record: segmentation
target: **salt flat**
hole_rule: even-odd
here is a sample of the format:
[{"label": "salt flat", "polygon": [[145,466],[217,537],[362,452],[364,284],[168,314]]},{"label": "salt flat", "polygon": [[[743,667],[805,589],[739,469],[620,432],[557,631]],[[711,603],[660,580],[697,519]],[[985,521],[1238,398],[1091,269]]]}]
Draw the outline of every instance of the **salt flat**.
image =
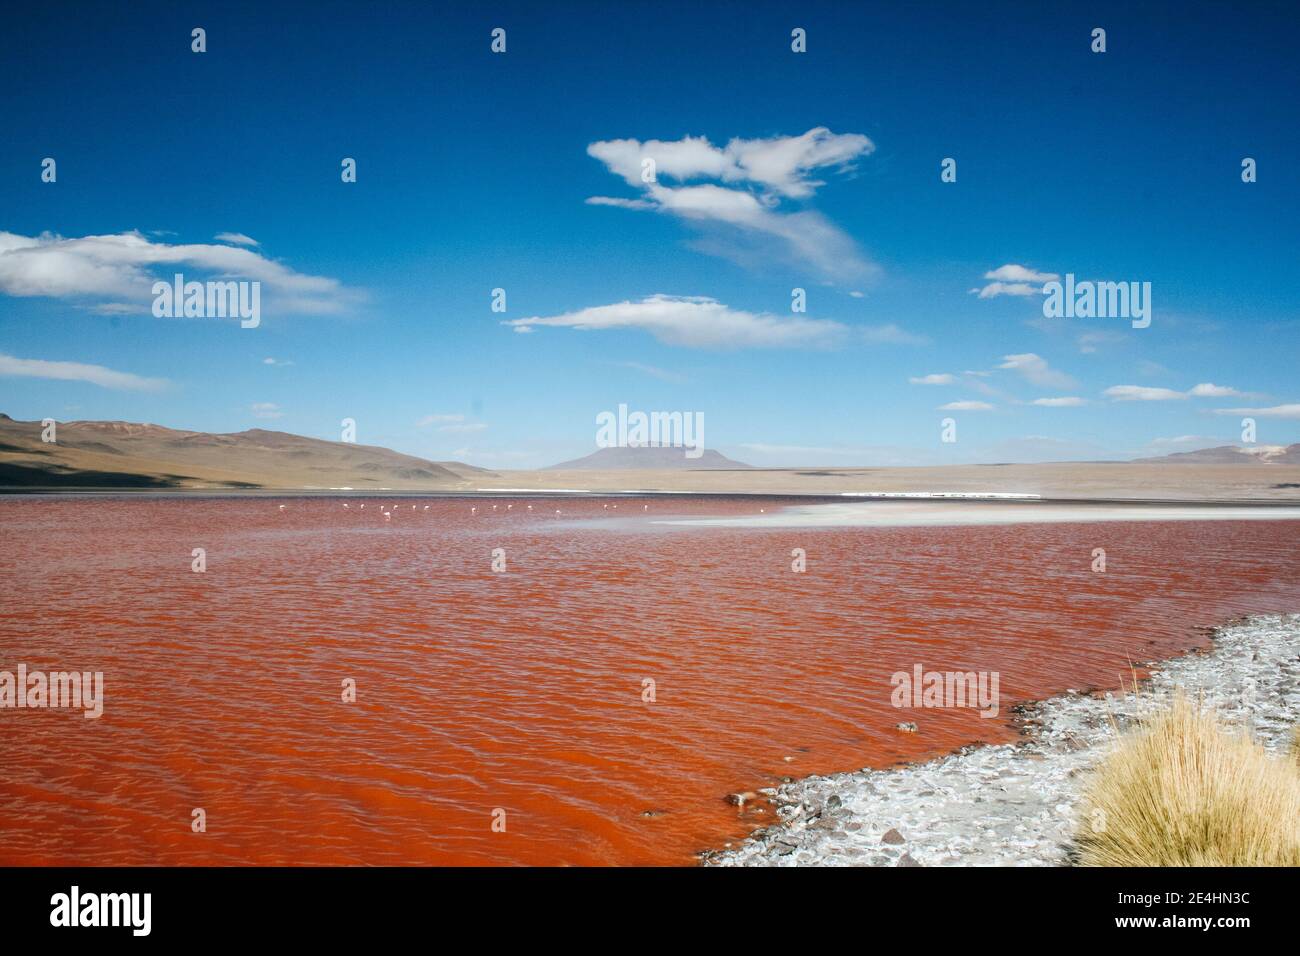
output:
[{"label": "salt flat", "polygon": [[796,505],[744,515],[665,519],[654,522],[662,525],[752,528],[825,527],[874,527],[947,526],[1131,521],[1300,520],[1300,506],[1249,505],[1245,504],[1138,503],[1130,504],[987,500],[981,501],[968,499],[935,501],[911,500],[867,500],[851,502]]}]

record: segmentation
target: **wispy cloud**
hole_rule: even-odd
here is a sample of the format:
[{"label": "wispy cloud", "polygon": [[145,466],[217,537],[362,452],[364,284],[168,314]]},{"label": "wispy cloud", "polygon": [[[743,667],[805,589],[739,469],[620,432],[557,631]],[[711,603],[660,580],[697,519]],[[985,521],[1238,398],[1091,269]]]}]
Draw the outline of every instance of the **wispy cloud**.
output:
[{"label": "wispy cloud", "polygon": [[[622,139],[592,142],[587,153],[605,164],[608,169],[642,192],[636,199],[596,196],[587,199],[588,204],[667,213],[704,228],[721,229],[733,239],[740,235],[746,241],[739,246],[714,241],[697,247],[741,261],[774,251],[752,245],[755,239],[775,242],[778,252],[834,279],[866,278],[877,271],[848,235],[816,211],[805,209],[786,211],[780,207],[784,200],[810,200],[825,181],[814,177],[821,170],[850,171],[855,161],[874,152],[874,144],[862,134],[837,134],[821,126],[798,136],[779,136],[748,140],[736,138],[719,148],[705,138],[688,136],[676,141]],[[653,161],[654,178],[647,182],[647,161]]]},{"label": "wispy cloud", "polygon": [[1157,401],[1182,400],[1192,397],[1251,397],[1251,393],[1243,392],[1231,387],[1218,385],[1211,383],[1201,383],[1184,392],[1167,388],[1130,385],[1113,386],[1105,390],[1104,395],[1118,401]]},{"label": "wispy cloud", "polygon": [[1236,415],[1256,417],[1269,417],[1295,419],[1300,419],[1300,403],[1292,403],[1272,406],[1268,407],[1250,408],[1215,409],[1213,413],[1221,415]]},{"label": "wispy cloud", "polygon": [[999,369],[1014,370],[1024,377],[1029,383],[1045,388],[1070,389],[1077,384],[1071,376],[1050,367],[1046,360],[1034,353],[1005,355]]},{"label": "wispy cloud", "polygon": [[1231,387],[1217,385],[1212,383],[1200,383],[1191,388],[1188,394],[1195,397],[1244,397],[1243,393]]},{"label": "wispy cloud", "polygon": [[992,280],[983,286],[970,289],[971,294],[977,294],[979,298],[984,299],[1005,295],[1018,296],[1029,296],[1041,294],[1044,283],[1058,279],[1059,274],[1039,271],[1019,264],[1006,264],[983,274],[985,280]]},{"label": "wispy cloud", "polygon": [[1080,397],[1068,396],[1070,397],[1046,397],[1033,400],[1030,404],[1037,406],[1048,407],[1079,407],[1087,404],[1086,400]]},{"label": "wispy cloud", "polygon": [[138,391],[157,391],[169,385],[166,379],[144,377],[98,365],[74,362],[19,358],[0,353],[0,376],[37,378],[68,381],[79,381],[111,389]]},{"label": "wispy cloud", "polygon": [[637,329],[648,332],[665,344],[687,347],[724,349],[754,347],[826,347],[846,338],[848,327],[836,321],[810,319],[799,316],[789,317],[732,309],[712,298],[656,294],[637,302],[626,301],[545,317],[536,316],[502,322],[518,332],[530,331],[536,327],[565,327],[583,331],[625,329]]},{"label": "wispy cloud", "polygon": [[268,402],[253,403],[248,409],[256,418],[263,419],[275,419],[283,417],[284,412],[277,404]]},{"label": "wispy cloud", "polygon": [[315,314],[341,313],[360,298],[360,291],[346,287],[337,279],[298,272],[251,249],[222,244],[174,244],[152,241],[136,230],[119,234],[66,238],[45,232],[34,238],[0,231],[0,293],[21,297],[46,297],[81,301],[97,311],[115,313],[148,312],[152,303],[151,286],[156,279],[170,280],[177,269],[211,276],[261,282],[267,306],[289,312]]},{"label": "wispy cloud", "polygon": [[214,236],[214,241],[230,243],[243,246],[255,247],[261,244],[258,241],[244,234],[235,232],[222,232]]},{"label": "wispy cloud", "polygon": [[291,360],[278,359],[273,357],[267,357],[262,360],[262,364],[270,366],[281,367],[286,367],[293,366],[295,363]]},{"label": "wispy cloud", "polygon": [[955,384],[956,380],[955,376],[949,373],[935,373],[917,377],[909,377],[908,382],[915,385],[950,385]]},{"label": "wispy cloud", "polygon": [[836,134],[824,127],[816,127],[799,136],[777,136],[750,140],[734,138],[723,148],[715,147],[707,138],[687,136],[675,141],[624,139],[593,142],[586,151],[633,187],[643,185],[643,160],[653,159],[657,176],[681,181],[705,178],[726,182],[756,184],[776,194],[791,198],[809,198],[824,182],[809,175],[822,168],[847,169],[857,159],[873,152],[875,147],[868,137],[858,134]]},{"label": "wispy cloud", "polygon": [[987,411],[995,408],[992,404],[981,401],[971,400],[964,400],[951,402],[938,406],[938,410],[945,411]]},{"label": "wispy cloud", "polygon": [[452,413],[450,414],[433,414],[427,415],[416,422],[417,427],[427,427],[432,425],[436,425],[454,423],[459,423],[465,421],[465,415]]},{"label": "wispy cloud", "polygon": [[1131,385],[1120,385],[1107,388],[1102,394],[1117,401],[1157,401],[1184,400],[1189,397],[1186,393],[1166,388]]}]

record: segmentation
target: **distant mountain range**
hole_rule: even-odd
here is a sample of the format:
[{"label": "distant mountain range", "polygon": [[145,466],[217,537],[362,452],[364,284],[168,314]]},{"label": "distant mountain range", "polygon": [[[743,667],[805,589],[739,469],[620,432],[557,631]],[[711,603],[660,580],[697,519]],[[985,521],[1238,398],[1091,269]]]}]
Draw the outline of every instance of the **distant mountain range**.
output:
[{"label": "distant mountain range", "polygon": [[[0,413],[0,487],[54,488],[379,490],[410,491],[470,491],[520,481],[523,472],[510,477],[456,461],[432,461],[373,446],[322,440],[263,429],[217,434],[118,421],[77,421],[58,423],[55,443],[42,442],[40,422],[22,422]],[[756,476],[768,473],[708,449],[697,458],[687,458],[683,447],[648,446],[604,448],[584,457],[551,466],[543,472],[579,471],[602,472],[659,471],[663,481],[679,481],[671,473],[744,471]],[[1300,444],[1285,445],[1223,446],[1136,460],[1128,464],[1163,465],[1239,466],[1250,469],[1300,465]],[[751,480],[720,479],[728,489]],[[561,479],[542,481],[537,471],[539,487]],[[872,469],[882,475],[891,469]]]},{"label": "distant mountain range", "polygon": [[585,457],[553,465],[544,470],[665,470],[750,469],[750,465],[727,458],[715,450],[704,449],[698,458],[688,458],[684,446],[642,446],[638,447],[612,447],[602,448]]},{"label": "distant mountain range", "polygon": [[1150,458],[1135,459],[1135,463],[1204,464],[1244,464],[1248,465],[1273,464],[1300,464],[1300,443],[1287,446],[1271,445],[1237,446],[1233,445],[1220,446]]},{"label": "distant mountain range", "polygon": [[496,477],[494,472],[457,462],[433,462],[376,446],[326,441],[261,428],[226,434],[178,430],[156,425],[119,422],[76,421],[57,423],[54,443],[43,443],[41,422],[20,422],[0,413],[0,486],[113,488],[268,489],[333,489],[454,490],[464,487],[471,478]]}]

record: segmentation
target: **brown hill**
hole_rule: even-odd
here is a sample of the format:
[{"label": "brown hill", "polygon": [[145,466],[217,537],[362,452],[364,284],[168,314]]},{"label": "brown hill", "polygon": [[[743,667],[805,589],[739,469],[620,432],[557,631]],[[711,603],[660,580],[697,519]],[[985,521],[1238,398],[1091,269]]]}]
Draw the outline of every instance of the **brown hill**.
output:
[{"label": "brown hill", "polygon": [[57,424],[55,443],[42,442],[40,422],[20,422],[0,413],[0,486],[90,488],[203,488],[459,490],[476,478],[492,477],[495,473],[458,462],[434,462],[375,446],[326,441],[261,428],[226,434],[178,430],[157,425],[124,422],[76,421]]}]

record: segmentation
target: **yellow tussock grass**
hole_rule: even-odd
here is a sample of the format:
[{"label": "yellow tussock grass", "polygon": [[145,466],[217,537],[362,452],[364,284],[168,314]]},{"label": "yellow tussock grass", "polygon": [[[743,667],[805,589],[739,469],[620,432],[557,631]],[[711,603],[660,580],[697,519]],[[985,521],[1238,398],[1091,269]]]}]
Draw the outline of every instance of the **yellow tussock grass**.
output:
[{"label": "yellow tussock grass", "polygon": [[1138,730],[1122,735],[1115,749],[1095,768],[1081,802],[1082,820],[1077,836],[1081,864],[1098,866],[1300,866],[1300,729],[1293,737],[1291,754],[1274,756],[1247,736],[1230,733],[1221,726],[1215,714],[1194,704],[1179,693],[1166,708]]}]

